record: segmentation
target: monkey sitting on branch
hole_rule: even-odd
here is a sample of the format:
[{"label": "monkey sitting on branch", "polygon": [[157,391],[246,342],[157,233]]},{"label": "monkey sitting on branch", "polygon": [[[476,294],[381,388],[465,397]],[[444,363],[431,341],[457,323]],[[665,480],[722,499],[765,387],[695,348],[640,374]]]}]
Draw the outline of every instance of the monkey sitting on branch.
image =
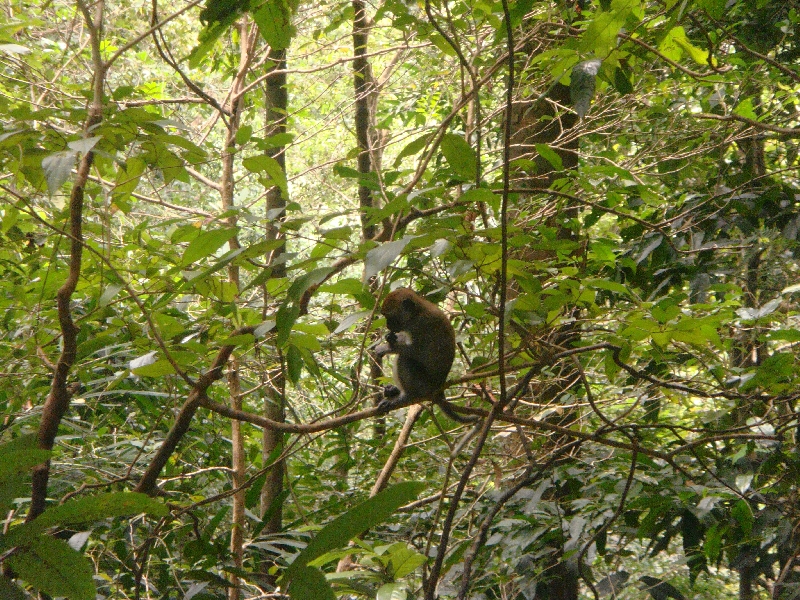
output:
[{"label": "monkey sitting on branch", "polygon": [[386,386],[383,399],[377,406],[384,413],[417,400],[429,399],[440,407],[449,418],[461,423],[474,423],[478,417],[466,417],[457,413],[446,399],[442,387],[445,383],[455,357],[455,332],[449,318],[435,305],[408,288],[398,288],[387,295],[382,304],[381,312],[385,316],[389,332],[382,343],[375,348],[376,355],[380,357],[395,353],[394,374],[395,385]]}]

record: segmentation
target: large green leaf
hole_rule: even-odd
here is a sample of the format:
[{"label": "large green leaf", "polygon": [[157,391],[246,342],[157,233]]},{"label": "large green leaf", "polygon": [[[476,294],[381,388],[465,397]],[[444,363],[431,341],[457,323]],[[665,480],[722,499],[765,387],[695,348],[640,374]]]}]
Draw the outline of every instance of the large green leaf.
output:
[{"label": "large green leaf", "polygon": [[33,467],[46,461],[50,456],[50,451],[39,449],[37,445],[37,436],[33,434],[27,434],[0,445],[0,484],[3,484],[6,478],[27,472]]},{"label": "large green leaf", "polygon": [[238,228],[221,228],[202,232],[190,242],[183,255],[182,260],[182,265],[186,266],[196,261],[209,256],[215,252],[238,233]]},{"label": "large green leaf", "polygon": [[289,597],[293,600],[335,600],[336,597],[333,592],[323,573],[318,569],[307,566],[302,566],[297,569],[291,582],[288,588]]},{"label": "large green leaf", "polygon": [[16,543],[22,543],[28,536],[37,534],[46,528],[53,526],[78,525],[93,522],[105,518],[148,514],[155,517],[162,517],[167,515],[169,511],[165,505],[142,493],[128,492],[112,492],[68,501],[61,505],[49,508],[34,520],[14,528],[9,536]]},{"label": "large green leaf", "polygon": [[285,173],[276,159],[264,154],[244,158],[243,162],[243,166],[251,172],[265,172],[270,179],[264,183],[271,183],[277,186],[281,191],[284,197],[289,197],[288,185]]},{"label": "large green leaf", "polygon": [[263,38],[272,49],[277,50],[288,48],[290,42],[295,33],[295,29],[291,22],[293,7],[285,0],[267,0],[252,11],[253,17]]},{"label": "large green leaf", "polygon": [[346,545],[349,540],[370,528],[379,524],[389,517],[400,507],[414,499],[425,488],[425,484],[418,482],[403,482],[389,487],[382,492],[349,510],[332,521],[322,528],[303,551],[296,557],[285,573],[285,579],[292,581],[296,573],[314,559],[329,551]]},{"label": "large green leaf", "polygon": [[405,237],[401,239],[384,243],[370,250],[367,254],[365,260],[365,272],[364,276],[365,280],[369,280],[391,264],[402,252],[405,247],[413,238],[409,237]]},{"label": "large green leaf", "polygon": [[10,566],[23,579],[39,590],[53,596],[64,596],[72,600],[94,600],[96,595],[92,569],[89,562],[78,552],[74,550],[64,541],[47,536],[35,536],[8,559]]},{"label": "large green leaf", "polygon": [[466,181],[473,180],[476,174],[476,164],[477,160],[475,151],[462,136],[450,133],[444,135],[441,144],[441,150],[452,170],[458,177]]}]

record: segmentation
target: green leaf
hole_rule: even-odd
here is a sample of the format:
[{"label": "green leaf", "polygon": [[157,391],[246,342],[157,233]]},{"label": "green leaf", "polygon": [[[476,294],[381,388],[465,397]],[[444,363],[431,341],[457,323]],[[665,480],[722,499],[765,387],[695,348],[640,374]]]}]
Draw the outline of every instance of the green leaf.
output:
[{"label": "green leaf", "polygon": [[299,316],[300,308],[294,304],[283,304],[278,310],[276,316],[276,328],[278,333],[276,341],[276,345],[282,349],[288,341],[292,327]]},{"label": "green leaf", "polygon": [[255,339],[254,335],[248,333],[234,336],[230,336],[226,338],[219,343],[222,345],[231,345],[236,346],[249,345],[253,343]]},{"label": "green leaf", "polygon": [[132,373],[138,376],[145,377],[160,377],[173,374],[175,371],[171,363],[165,359],[159,359],[152,363],[131,369]]},{"label": "green leaf", "polygon": [[24,497],[30,494],[30,476],[26,473],[20,473],[4,476],[0,481],[0,511],[9,511],[13,506],[15,499]]},{"label": "green leaf", "polygon": [[630,79],[623,69],[616,67],[614,71],[614,88],[622,95],[632,94],[633,90],[633,86]]},{"label": "green leaf", "polygon": [[162,503],[142,493],[132,492],[111,492],[68,501],[61,505],[49,508],[45,511],[35,520],[30,523],[45,527],[56,525],[75,525],[93,522],[99,519],[146,514],[156,517],[165,517],[169,512],[168,508]]},{"label": "green leaf", "polygon": [[356,169],[347,166],[341,163],[336,163],[333,167],[333,172],[338,176],[345,178],[353,178],[358,179],[362,174]]},{"label": "green leaf", "polygon": [[694,0],[697,6],[707,11],[710,17],[714,19],[720,19],[725,15],[726,9],[726,0]]},{"label": "green leaf", "polygon": [[773,389],[779,392],[783,386],[796,372],[796,366],[793,354],[786,352],[778,352],[766,358],[762,364],[758,367],[755,375],[742,386],[742,391],[750,391],[760,387],[768,390]]},{"label": "green leaf", "polygon": [[64,183],[70,178],[72,169],[75,165],[77,152],[73,151],[63,151],[49,155],[42,160],[42,168],[45,174],[48,190],[51,195],[56,193]]},{"label": "green leaf", "polygon": [[201,22],[210,24],[229,21],[229,19],[238,17],[249,5],[249,0],[207,0],[206,5],[200,13],[200,18]]},{"label": "green leaf", "polygon": [[333,549],[345,546],[350,539],[381,523],[389,517],[400,507],[414,499],[425,488],[425,484],[418,482],[403,482],[389,487],[382,492],[347,511],[322,528],[290,565],[283,576],[289,580],[293,580],[297,572],[312,560]]},{"label": "green leaf", "polygon": [[253,132],[253,127],[250,125],[242,125],[236,132],[235,138],[235,142],[238,147],[247,143],[251,137]]},{"label": "green leaf", "polygon": [[[535,144],[535,146],[537,153],[551,164],[555,170],[559,171],[563,170],[563,162],[561,157],[546,144]],[[579,116],[583,116],[584,113],[578,112]]]},{"label": "green leaf", "polygon": [[496,214],[499,213],[501,198],[500,194],[496,194],[489,189],[481,187],[482,188],[471,188],[459,197],[459,203],[465,204],[482,202],[489,206]]},{"label": "green leaf", "polygon": [[703,551],[709,562],[716,563],[720,556],[723,547],[724,529],[720,524],[714,524],[709,529],[705,537],[705,540],[703,546]]},{"label": "green leaf", "polygon": [[78,552],[72,549],[65,541],[46,536],[38,536],[28,540],[26,545],[15,554],[8,558],[8,562],[13,570],[24,580],[39,590],[52,596],[65,596],[71,600],[94,600],[96,594],[92,569],[88,561]]},{"label": "green leaf", "polygon": [[51,452],[47,450],[39,449],[36,434],[27,434],[0,445],[0,484],[5,485],[5,480],[10,477],[25,473],[35,466],[44,463],[50,458]]},{"label": "green leaf", "polygon": [[292,133],[285,132],[272,135],[259,142],[259,146],[266,149],[273,148],[278,148],[286,146],[292,143],[295,137]]},{"label": "green leaf", "polygon": [[200,21],[208,25],[199,36],[200,43],[189,53],[189,66],[194,69],[198,67],[203,57],[209,53],[218,38],[225,33],[248,6],[250,0],[208,0],[206,6],[200,13]]},{"label": "green leaf", "polygon": [[441,143],[441,150],[451,168],[456,175],[463,180],[468,181],[474,179],[476,175],[476,168],[477,160],[475,152],[469,144],[462,136],[450,133],[443,135]]},{"label": "green leaf", "polygon": [[578,49],[585,55],[594,55],[600,57],[606,57],[617,44],[617,36],[627,17],[626,11],[603,11],[596,14],[581,38]]},{"label": "green leaf", "polygon": [[745,118],[753,120],[757,120],[758,117],[755,111],[753,99],[749,97],[741,101],[733,110],[734,114],[738,115]]},{"label": "green leaf", "polygon": [[365,270],[364,279],[368,280],[393,263],[413,237],[407,236],[402,239],[384,243],[377,247],[370,250],[365,257]]},{"label": "green leaf", "polygon": [[267,0],[251,13],[264,40],[274,50],[280,50],[288,48],[291,40],[295,33],[295,29],[291,22],[293,10],[286,0]]},{"label": "green leaf", "polygon": [[206,231],[201,233],[189,243],[182,257],[181,262],[182,266],[187,266],[200,259],[207,257],[214,253],[238,233],[238,228],[234,227],[229,227]]},{"label": "green leaf", "polygon": [[286,349],[285,357],[287,362],[287,376],[292,384],[295,385],[299,382],[304,362],[300,350],[292,344],[289,344]]},{"label": "green leaf", "polygon": [[457,55],[454,49],[447,41],[447,40],[437,33],[430,33],[429,36],[429,40],[441,51],[445,54],[449,56],[456,57]]},{"label": "green leaf", "polygon": [[391,552],[388,558],[388,563],[389,571],[394,579],[401,579],[409,575],[426,562],[426,557],[412,548],[402,543],[397,543],[391,548]]},{"label": "green leaf", "polygon": [[587,287],[615,292],[627,296],[632,296],[630,290],[624,285],[620,283],[608,280],[600,279],[585,279],[584,283]]},{"label": "green leaf", "polygon": [[[685,29],[681,26],[676,26],[670,30],[659,45],[659,51],[668,58],[677,62],[683,57],[684,53],[687,54],[697,63],[704,66],[709,64],[709,53],[705,50],[694,46],[688,38],[686,34]],[[717,61],[711,56],[711,64],[716,65]]]},{"label": "green leaf", "polygon": [[751,534],[755,518],[751,509],[747,502],[744,500],[740,500],[734,504],[731,510],[731,515],[736,521],[743,534],[743,538],[748,538]]},{"label": "green leaf", "polygon": [[293,600],[336,600],[334,593],[324,575],[319,569],[303,565],[302,567],[298,567],[295,572],[288,588],[289,597]]},{"label": "green leaf", "polygon": [[308,288],[324,281],[333,270],[329,267],[320,267],[297,278],[292,284],[287,292],[287,300],[292,301],[299,301]]},{"label": "green leaf", "polygon": [[390,584],[385,584],[379,588],[376,596],[376,600],[407,600],[408,597],[407,592],[407,585],[404,583],[388,583]]},{"label": "green leaf", "polygon": [[431,138],[431,134],[425,134],[408,143],[400,152],[395,160],[394,165],[395,168],[399,167],[403,158],[414,155],[421,151],[429,142]]},{"label": "green leaf", "polygon": [[[285,173],[276,159],[263,154],[245,158],[242,163],[245,168],[252,172],[265,172],[268,176],[271,182],[280,189],[284,197],[288,197],[288,185]],[[267,186],[270,183],[266,182]]]}]

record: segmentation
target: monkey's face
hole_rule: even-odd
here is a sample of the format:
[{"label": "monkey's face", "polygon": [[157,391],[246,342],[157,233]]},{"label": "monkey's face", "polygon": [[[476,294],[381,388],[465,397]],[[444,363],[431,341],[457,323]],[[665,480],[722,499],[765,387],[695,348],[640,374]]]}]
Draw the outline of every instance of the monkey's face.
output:
[{"label": "monkey's face", "polygon": [[386,319],[388,329],[393,332],[398,332],[407,328],[418,312],[418,307],[413,297],[413,292],[401,288],[390,293],[383,302],[381,310]]}]

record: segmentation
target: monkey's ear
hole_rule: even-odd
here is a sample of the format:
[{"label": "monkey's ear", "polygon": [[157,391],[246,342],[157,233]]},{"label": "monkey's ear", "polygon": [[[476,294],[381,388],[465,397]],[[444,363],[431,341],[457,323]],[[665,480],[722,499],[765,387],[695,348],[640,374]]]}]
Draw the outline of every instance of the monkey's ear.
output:
[{"label": "monkey's ear", "polygon": [[405,298],[402,302],[403,309],[411,313],[415,313],[417,308],[417,304],[415,302],[412,298]]}]

